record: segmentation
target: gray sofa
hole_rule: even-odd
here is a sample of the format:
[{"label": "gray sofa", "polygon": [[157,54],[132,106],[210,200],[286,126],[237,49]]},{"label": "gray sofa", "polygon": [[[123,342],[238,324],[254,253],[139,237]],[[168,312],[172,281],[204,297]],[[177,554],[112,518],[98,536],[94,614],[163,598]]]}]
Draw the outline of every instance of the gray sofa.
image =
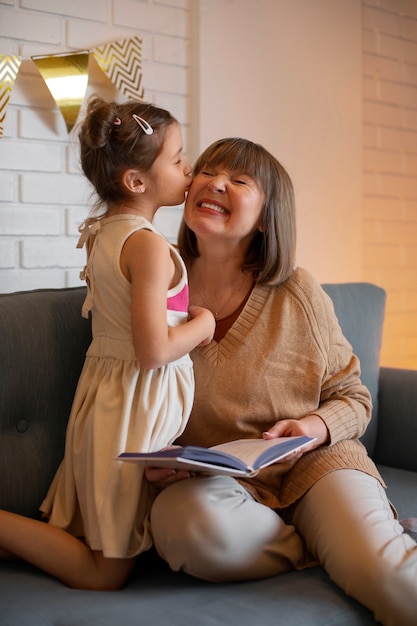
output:
[{"label": "gray sofa", "polygon": [[[24,563],[0,563],[0,626],[113,626],[120,623],[211,626],[215,624],[240,626],[367,625],[375,623],[369,611],[337,589],[320,566],[267,579],[234,584],[209,584],[170,570],[151,550],[140,558],[131,581],[124,590],[117,592],[94,592],[71,590],[56,580]],[[65,429],[75,387],[90,338],[90,324],[79,316],[85,289],[75,288],[14,293],[0,296],[0,507],[34,517],[63,453]],[[417,371],[386,368],[379,368],[379,356],[386,295],[382,289],[368,283],[351,283],[339,285],[323,285],[333,301],[342,328],[362,362],[362,379],[373,394],[374,414],[364,441],[386,480],[390,497],[402,517],[417,516]]]}]

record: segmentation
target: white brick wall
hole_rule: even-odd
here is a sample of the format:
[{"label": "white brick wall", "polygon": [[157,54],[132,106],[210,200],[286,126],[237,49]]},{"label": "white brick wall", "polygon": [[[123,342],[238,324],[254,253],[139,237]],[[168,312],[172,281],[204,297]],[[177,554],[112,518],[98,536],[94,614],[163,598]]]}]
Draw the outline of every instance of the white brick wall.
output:
[{"label": "white brick wall", "polygon": [[417,2],[413,0],[363,0],[363,75],[364,79],[363,102],[364,136],[363,156],[364,178],[364,219],[365,223],[364,278],[385,288],[388,294],[386,320],[383,340],[382,361],[384,365],[417,368]]},{"label": "white brick wall", "polygon": [[[185,146],[189,143],[188,50],[190,0],[49,0],[0,0],[0,54],[14,54],[23,58],[7,109],[3,136],[0,140],[0,293],[37,288],[73,286],[80,286],[79,271],[84,262],[84,252],[75,248],[78,234],[77,226],[88,213],[90,188],[78,168],[76,135],[67,133],[65,123],[30,56],[92,49],[98,45],[135,36],[142,38],[142,59],[144,98],[169,109],[183,126]],[[85,101],[91,93],[99,92],[105,97],[123,99],[90,57],[89,70],[89,84]],[[171,240],[175,241],[183,207],[161,208],[155,222]]]}]

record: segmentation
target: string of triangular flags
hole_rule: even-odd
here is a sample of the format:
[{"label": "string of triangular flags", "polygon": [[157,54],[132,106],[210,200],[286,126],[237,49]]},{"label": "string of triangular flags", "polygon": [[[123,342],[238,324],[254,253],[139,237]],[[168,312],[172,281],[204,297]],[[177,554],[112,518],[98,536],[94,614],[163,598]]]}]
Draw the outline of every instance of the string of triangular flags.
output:
[{"label": "string of triangular flags", "polygon": [[[45,56],[31,56],[64,118],[69,133],[76,121],[85,96],[88,82],[88,64],[89,54],[93,55],[99,67],[121,93],[128,98],[138,100],[143,99],[142,74],[142,40],[138,37],[133,37],[95,47],[91,50]],[[15,55],[0,55],[0,138],[3,134],[3,127],[10,96],[23,58]]]}]

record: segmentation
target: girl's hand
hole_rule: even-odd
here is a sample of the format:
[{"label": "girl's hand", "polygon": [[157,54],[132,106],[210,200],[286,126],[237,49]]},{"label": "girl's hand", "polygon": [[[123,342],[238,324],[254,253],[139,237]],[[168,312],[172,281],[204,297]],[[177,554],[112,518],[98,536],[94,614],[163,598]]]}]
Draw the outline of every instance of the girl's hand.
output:
[{"label": "girl's hand", "polygon": [[199,317],[203,322],[207,330],[207,337],[200,342],[199,346],[203,347],[209,344],[212,340],[214,335],[215,329],[215,319],[212,313],[206,308],[194,305],[189,307],[189,314],[191,319]]},{"label": "girl's hand", "polygon": [[179,481],[191,478],[192,474],[188,471],[180,470],[176,470],[168,468],[158,468],[149,466],[145,466],[145,476],[148,481],[160,491],[172,484]]}]

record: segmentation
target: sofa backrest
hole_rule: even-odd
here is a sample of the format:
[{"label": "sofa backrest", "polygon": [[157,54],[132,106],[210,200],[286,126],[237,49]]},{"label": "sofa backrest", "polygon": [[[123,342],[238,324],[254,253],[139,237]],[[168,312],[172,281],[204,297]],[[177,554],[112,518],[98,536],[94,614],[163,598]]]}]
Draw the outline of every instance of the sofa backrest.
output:
[{"label": "sofa backrest", "polygon": [[81,317],[80,313],[85,294],[85,288],[69,289],[49,289],[0,295],[0,507],[34,517],[63,455],[66,426],[76,386],[91,337],[90,323]]},{"label": "sofa backrest", "polygon": [[378,393],[380,358],[383,326],[385,311],[386,293],[383,289],[373,284],[362,282],[360,283],[328,284],[321,285],[327,294],[331,297],[339,323],[345,336],[352,345],[354,353],[359,357],[361,365],[361,380],[368,388],[372,396],[373,404],[372,419],[364,435],[361,439],[372,456],[376,440],[378,416]]},{"label": "sofa backrest", "polygon": [[[0,295],[0,507],[34,517],[38,516],[38,509],[63,455],[66,426],[76,386],[91,337],[91,323],[81,317],[81,308],[85,295],[85,287],[67,289],[48,289]],[[379,358],[385,299],[385,292],[374,285],[359,283],[355,284],[324,285],[324,289],[331,297],[343,331],[361,360],[363,381],[371,391],[374,403],[374,417],[363,439],[372,454],[377,424],[377,401]]]}]

